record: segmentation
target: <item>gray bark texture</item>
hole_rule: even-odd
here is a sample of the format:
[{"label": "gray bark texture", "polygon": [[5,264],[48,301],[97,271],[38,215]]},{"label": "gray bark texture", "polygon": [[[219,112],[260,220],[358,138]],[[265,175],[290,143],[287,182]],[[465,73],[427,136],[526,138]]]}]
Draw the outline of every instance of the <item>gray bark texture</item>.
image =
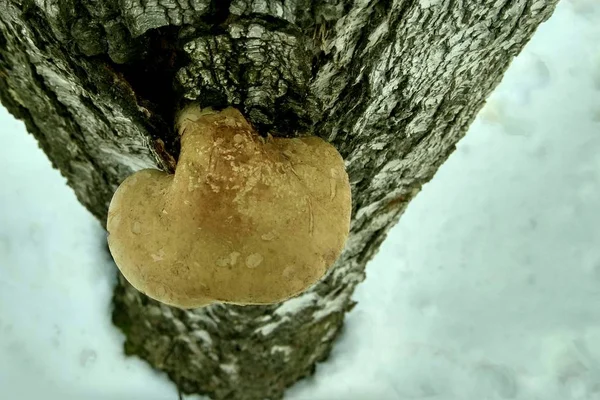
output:
[{"label": "gray bark texture", "polygon": [[81,203],[103,223],[113,191],[126,176],[142,168],[153,167],[173,171],[178,154],[178,139],[173,128],[174,113],[188,100],[212,107],[236,106],[265,135],[292,136],[309,131],[333,143],[345,159],[353,190],[353,221],[346,249],[330,273],[308,292],[279,305],[245,307],[221,305],[186,311],[163,306],[132,289],[122,277],[115,291],[113,321],[126,335],[125,352],[143,358],[154,367],[167,373],[183,393],[203,393],[217,399],[281,399],[286,387],[314,372],[317,362],[326,359],[342,326],[345,313],[353,307],[352,292],[365,276],[365,266],[410,201],[453,150],[514,57],[520,52],[539,24],[551,15],[558,0],[104,0],[0,0],[0,99],[12,114],[24,121],[56,168],[66,177]]}]

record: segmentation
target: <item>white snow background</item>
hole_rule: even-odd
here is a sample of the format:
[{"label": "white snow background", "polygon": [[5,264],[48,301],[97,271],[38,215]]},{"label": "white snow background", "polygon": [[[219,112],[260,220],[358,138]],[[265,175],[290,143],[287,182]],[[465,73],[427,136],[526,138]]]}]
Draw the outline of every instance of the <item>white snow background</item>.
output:
[{"label": "white snow background", "polygon": [[[289,400],[387,400],[400,399],[471,400],[504,399],[541,400],[600,399],[600,0],[562,0],[554,16],[542,25],[523,53],[518,57],[457,150],[412,203],[367,269],[368,278],[356,291],[357,306],[347,317],[345,331],[327,362],[319,365],[315,376],[296,385],[286,394]],[[0,373],[0,399],[39,400],[177,400],[175,385],[136,358],[125,358],[122,351],[123,336],[110,322],[110,299],[116,275],[104,245],[105,235],[97,221],[84,209],[22,125],[0,109]]]}]

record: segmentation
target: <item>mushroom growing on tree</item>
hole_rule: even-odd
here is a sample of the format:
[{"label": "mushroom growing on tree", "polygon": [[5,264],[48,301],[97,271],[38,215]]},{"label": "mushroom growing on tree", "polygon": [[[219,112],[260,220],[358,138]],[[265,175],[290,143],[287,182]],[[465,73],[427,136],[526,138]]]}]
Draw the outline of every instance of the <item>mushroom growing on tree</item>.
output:
[{"label": "mushroom growing on tree", "polygon": [[217,400],[282,399],[285,388],[314,372],[317,363],[327,358],[342,330],[345,313],[352,309],[354,288],[365,278],[365,267],[411,200],[448,157],[512,61],[542,22],[549,18],[559,0],[409,1],[255,0],[172,2],[153,3],[107,0],[101,8],[89,1],[75,3],[65,0],[28,2],[0,0],[0,100],[13,115],[23,120],[55,167],[60,169],[80,201],[99,220],[106,221],[108,205],[117,185],[133,170],[168,167],[176,142],[170,128],[173,105],[187,98],[208,105],[230,104],[242,110],[253,125],[289,136],[300,130],[329,140],[342,154],[352,185],[352,229],[343,253],[330,273],[297,301],[274,306],[252,307],[203,307],[190,311],[173,310],[149,300],[120,277],[113,296],[113,323],[124,332],[126,354],[136,355],[169,376],[183,393],[206,394]]},{"label": "mushroom growing on tree", "polygon": [[132,285],[149,296],[164,303],[184,308],[193,308],[216,302],[240,304],[268,304],[283,301],[305,290],[320,279],[341,253],[349,231],[351,208],[350,186],[342,158],[333,146],[315,136],[286,139],[259,136],[238,110],[231,108],[218,112],[189,105],[178,117],[178,129],[181,136],[181,155],[174,175],[151,169],[142,170],[128,177],[116,191],[110,205],[107,225],[110,249],[121,272]]}]

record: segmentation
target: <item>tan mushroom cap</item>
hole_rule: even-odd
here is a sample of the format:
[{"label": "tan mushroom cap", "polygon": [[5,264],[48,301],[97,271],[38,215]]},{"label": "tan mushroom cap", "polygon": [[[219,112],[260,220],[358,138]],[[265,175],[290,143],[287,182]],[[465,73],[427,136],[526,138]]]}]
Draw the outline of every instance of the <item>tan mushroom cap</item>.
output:
[{"label": "tan mushroom cap", "polygon": [[283,301],[305,290],[320,279],[341,253],[349,232],[351,205],[350,187],[343,160],[335,148],[318,137],[264,139],[257,134],[239,111],[229,108],[219,112],[201,110],[191,106],[180,115],[181,152],[175,175],[155,170],[142,170],[127,178],[116,191],[110,205],[107,226],[111,253],[124,276],[138,290],[163,303],[184,308],[194,308],[214,302],[242,304],[267,304]]}]

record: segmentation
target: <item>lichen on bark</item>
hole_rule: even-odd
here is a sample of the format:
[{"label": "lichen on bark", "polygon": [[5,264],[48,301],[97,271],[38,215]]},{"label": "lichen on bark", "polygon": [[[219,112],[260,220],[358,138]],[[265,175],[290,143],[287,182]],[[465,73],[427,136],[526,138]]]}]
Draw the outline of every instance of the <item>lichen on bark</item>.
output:
[{"label": "lichen on bark", "polygon": [[125,352],[145,358],[153,367],[165,371],[184,393],[207,393],[217,399],[280,399],[286,387],[315,371],[316,363],[326,358],[341,328],[345,312],[352,308],[351,296],[356,285],[365,278],[365,266],[409,202],[452,151],[493,88],[540,23],[550,16],[558,0],[488,0],[477,2],[462,0],[192,0],[106,1],[99,4],[88,0],[0,0],[0,101],[17,117],[23,119],[52,162],[65,176],[81,202],[103,222],[113,190],[131,172],[150,166],[172,171],[179,144],[171,123],[178,107],[192,99],[208,107],[236,106],[265,134],[292,136],[304,133],[316,134],[332,142],[345,158],[353,193],[353,218],[350,238],[342,256],[324,280],[307,292],[282,304],[260,307],[213,306],[191,311],[176,310],[147,299],[121,279],[114,295],[114,322],[126,334]]}]

